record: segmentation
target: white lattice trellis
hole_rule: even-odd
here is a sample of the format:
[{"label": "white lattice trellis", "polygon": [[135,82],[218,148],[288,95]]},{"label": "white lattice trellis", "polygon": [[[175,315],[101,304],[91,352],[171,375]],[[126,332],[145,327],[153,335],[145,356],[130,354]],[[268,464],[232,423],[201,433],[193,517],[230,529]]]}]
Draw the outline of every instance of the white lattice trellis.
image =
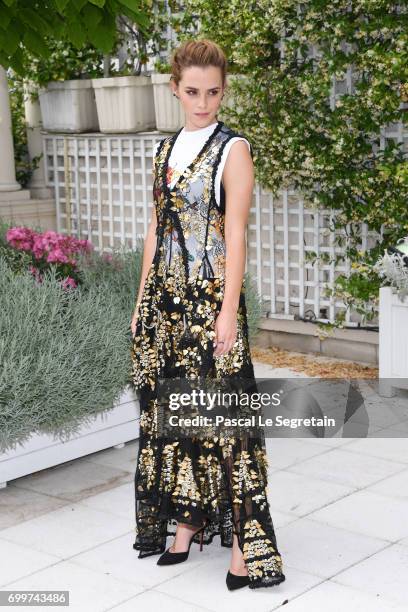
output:
[{"label": "white lattice trellis", "polygon": [[[89,239],[100,252],[125,244],[133,249],[146,234],[152,211],[152,154],[155,143],[166,135],[158,132],[145,132],[140,134],[107,136],[102,134],[72,135],[43,134],[47,185],[54,188],[56,202],[58,231]],[[247,271],[256,279],[258,290],[263,297],[265,314],[270,317],[303,318],[311,313],[317,318],[333,321],[337,312],[345,306],[341,303],[324,296],[324,285],[333,283],[336,276],[349,270],[347,262],[341,265],[312,263],[307,261],[307,253],[342,255],[343,251],[334,244],[334,234],[328,228],[328,223],[333,217],[333,211],[317,211],[308,209],[299,195],[289,190],[284,190],[275,196],[256,184],[247,235]],[[362,246],[366,246],[368,237],[363,227]],[[348,315],[348,323],[359,320],[353,315]]]},{"label": "white lattice trellis", "polygon": [[154,144],[164,136],[157,132],[149,132],[130,136],[108,136],[100,134],[80,135],[54,135],[48,134],[43,136],[46,177],[47,184],[54,188],[57,213],[57,229],[61,232],[69,232],[83,238],[88,238],[98,250],[105,250],[123,243],[136,247],[137,238],[145,235],[150,221],[152,200],[152,153]]}]

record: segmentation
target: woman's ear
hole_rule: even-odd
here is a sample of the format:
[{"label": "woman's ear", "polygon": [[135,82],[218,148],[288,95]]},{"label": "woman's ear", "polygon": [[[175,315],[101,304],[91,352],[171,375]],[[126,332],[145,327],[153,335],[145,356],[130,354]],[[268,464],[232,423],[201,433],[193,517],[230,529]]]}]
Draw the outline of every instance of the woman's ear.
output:
[{"label": "woman's ear", "polygon": [[171,77],[169,83],[171,84],[169,85],[171,90],[172,95],[178,97],[177,94],[177,86],[174,82],[172,78]]}]

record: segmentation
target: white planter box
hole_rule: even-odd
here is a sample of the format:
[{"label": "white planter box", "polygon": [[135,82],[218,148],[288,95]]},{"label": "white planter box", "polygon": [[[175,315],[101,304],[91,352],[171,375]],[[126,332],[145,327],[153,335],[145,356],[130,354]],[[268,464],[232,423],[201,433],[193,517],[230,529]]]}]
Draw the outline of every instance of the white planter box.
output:
[{"label": "white planter box", "polygon": [[152,74],[151,79],[153,86],[155,114],[157,130],[165,132],[175,132],[185,125],[185,114],[180,102],[173,94],[169,84],[171,75],[170,73],[167,74]]},{"label": "white planter box", "polygon": [[43,128],[50,131],[75,132],[77,133],[91,131],[98,131],[99,129],[95,98],[91,80],[81,80],[57,81],[48,83],[47,88],[43,89],[39,91],[39,97],[43,126]]},{"label": "white planter box", "polygon": [[134,132],[147,131],[156,129],[153,90],[150,76],[131,76],[127,77],[116,77],[101,79],[91,79],[95,91],[97,110],[99,121],[100,131],[108,133],[123,132]]},{"label": "white planter box", "polygon": [[5,487],[8,481],[108,448],[115,446],[121,447],[126,442],[138,438],[140,407],[139,402],[130,386],[123,393],[112,411],[99,413],[91,425],[84,425],[74,436],[63,442],[51,435],[45,434],[34,434],[28,441],[12,450],[0,454],[0,488]]},{"label": "white planter box", "polygon": [[380,291],[379,314],[379,366],[380,388],[381,395],[391,397],[394,393],[394,388],[401,388],[408,389],[408,297],[402,302],[396,293],[394,293],[391,287],[382,287]]}]

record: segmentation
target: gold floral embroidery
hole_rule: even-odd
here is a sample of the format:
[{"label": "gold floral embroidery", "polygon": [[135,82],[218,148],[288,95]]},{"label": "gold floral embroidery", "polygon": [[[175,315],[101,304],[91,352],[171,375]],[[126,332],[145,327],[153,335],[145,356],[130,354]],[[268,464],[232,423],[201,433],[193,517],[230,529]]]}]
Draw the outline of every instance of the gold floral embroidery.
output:
[{"label": "gold floral embroidery", "polygon": [[178,503],[182,504],[189,505],[191,500],[192,505],[196,505],[196,501],[199,501],[201,497],[197,486],[193,470],[191,458],[187,455],[186,455],[180,464],[177,472],[176,485],[173,493],[173,497],[176,498]]},{"label": "gold floral embroidery", "polygon": [[263,530],[258,520],[253,519],[246,522],[244,527],[245,535],[245,542],[243,546],[243,557],[248,567],[248,571],[262,578],[267,582],[269,576],[276,576],[282,572],[282,562],[281,557],[277,552]]}]

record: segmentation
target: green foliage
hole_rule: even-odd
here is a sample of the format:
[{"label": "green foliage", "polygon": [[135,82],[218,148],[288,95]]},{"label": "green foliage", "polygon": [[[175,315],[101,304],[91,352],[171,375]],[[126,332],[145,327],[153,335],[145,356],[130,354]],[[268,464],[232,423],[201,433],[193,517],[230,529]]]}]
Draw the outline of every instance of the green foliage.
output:
[{"label": "green foliage", "polygon": [[247,312],[248,329],[249,341],[252,342],[259,331],[258,325],[262,314],[262,299],[257,289],[254,279],[247,272],[244,274],[245,292],[245,300]]},{"label": "green foliage", "polygon": [[24,75],[24,48],[33,56],[47,58],[52,53],[46,41],[51,38],[69,43],[78,49],[90,45],[104,53],[110,53],[114,47],[117,33],[116,22],[118,16],[125,16],[131,20],[144,35],[148,37],[150,26],[152,0],[137,2],[130,0],[45,0],[41,2],[29,0],[0,0],[0,63],[7,68],[11,67],[19,74]]},{"label": "green foliage", "polygon": [[160,59],[157,59],[154,65],[155,71],[156,72],[162,74],[167,74],[171,72],[171,64]]},{"label": "green foliage", "polygon": [[28,185],[34,171],[38,168],[41,156],[37,156],[30,160],[28,151],[27,132],[24,105],[24,92],[22,79],[15,75],[9,75],[9,80],[8,78],[12,121],[12,125],[15,165],[17,182],[24,188]]},{"label": "green foliage", "polygon": [[[275,193],[282,187],[295,187],[313,207],[337,210],[333,231],[366,222],[369,231],[379,232],[383,228],[382,250],[408,234],[408,175],[407,154],[395,137],[386,135],[385,128],[400,123],[407,126],[408,38],[408,9],[406,4],[387,0],[328,1],[316,0],[259,0],[243,3],[236,0],[220,0],[215,3],[202,0],[186,0],[184,14],[177,17],[180,42],[196,34],[213,39],[225,50],[230,63],[230,71],[246,77],[234,80],[231,89],[240,102],[232,108],[222,109],[229,125],[244,132],[253,144],[257,181]],[[378,256],[378,248],[362,250],[361,236],[357,234],[336,238],[354,264],[372,267]],[[356,285],[355,278],[343,278],[336,290],[351,293],[363,303],[368,294],[377,295],[379,278],[371,272]],[[337,98],[330,100],[332,83],[337,87]],[[349,86],[349,67],[353,67],[353,88]],[[365,313],[370,316],[370,306]]]},{"label": "green foliage", "polygon": [[101,256],[98,264],[82,269],[84,281],[76,290],[64,290],[57,281],[54,270],[47,270],[41,283],[37,283],[30,274],[22,270],[17,275],[0,253],[0,301],[2,305],[0,323],[0,452],[26,441],[34,432],[54,434],[62,439],[71,435],[102,411],[110,410],[126,386],[131,383],[131,364],[130,355],[131,337],[130,322],[134,307],[140,272],[140,252],[132,251],[121,257],[117,253],[113,259],[119,266]]},{"label": "green foliage", "polygon": [[15,225],[15,224],[0,217],[0,259],[6,262],[9,268],[16,274],[24,274],[29,266],[32,262],[31,254],[11,248],[10,247],[6,237],[7,230]]},{"label": "green foliage", "polygon": [[[80,272],[81,284],[85,287],[97,286],[103,288],[103,291],[110,292],[116,294],[118,302],[121,303],[122,311],[126,312],[130,318],[133,313],[134,306],[136,302],[136,293],[140,280],[140,273],[142,264],[143,240],[139,240],[135,250],[131,250],[124,246],[101,254],[95,251],[88,253],[79,255],[78,265]],[[132,296],[129,302],[129,292]]]},{"label": "green foliage", "polygon": [[103,53],[99,51],[94,47],[88,44],[78,49],[70,42],[60,41],[49,38],[46,40],[50,55],[46,58],[36,56],[25,51],[23,52],[24,72],[24,78],[31,83],[40,87],[45,86],[48,82],[53,81],[86,78],[97,78],[103,76]]},{"label": "green foliage", "polygon": [[[408,252],[408,236],[403,245],[398,245],[397,250],[393,252],[385,252],[378,260],[375,265],[375,270],[378,273],[384,284],[392,287],[397,293],[400,299],[403,300],[408,294],[408,260],[407,256],[403,254]],[[406,247],[403,252],[398,249]]]}]

